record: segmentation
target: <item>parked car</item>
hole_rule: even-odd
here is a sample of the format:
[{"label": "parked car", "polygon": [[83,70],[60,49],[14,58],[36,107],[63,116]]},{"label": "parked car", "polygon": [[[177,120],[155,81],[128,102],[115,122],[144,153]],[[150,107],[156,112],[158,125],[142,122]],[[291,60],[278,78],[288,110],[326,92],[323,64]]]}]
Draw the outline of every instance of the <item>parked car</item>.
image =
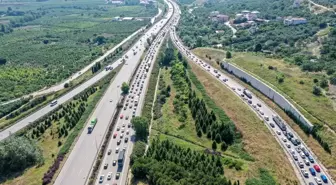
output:
[{"label": "parked car", "polygon": [[319,166],[315,164],[314,166],[313,166],[316,171],[317,172],[321,172],[321,170]]},{"label": "parked car", "polygon": [[322,174],[323,175],[320,175],[321,178],[324,183],[328,183],[328,180],[326,176]]},{"label": "parked car", "polygon": [[316,174],[316,172],[314,168],[309,168],[309,172],[310,170],[311,175],[315,176]]}]

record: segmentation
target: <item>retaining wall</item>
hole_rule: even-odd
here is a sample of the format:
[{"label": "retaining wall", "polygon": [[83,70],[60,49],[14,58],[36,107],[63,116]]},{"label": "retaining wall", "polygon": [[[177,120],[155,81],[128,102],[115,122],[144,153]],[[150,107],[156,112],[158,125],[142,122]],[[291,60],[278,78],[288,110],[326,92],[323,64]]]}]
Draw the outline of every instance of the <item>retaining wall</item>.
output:
[{"label": "retaining wall", "polygon": [[286,111],[290,112],[303,124],[311,130],[313,128],[313,124],[308,121],[300,111],[296,109],[294,105],[293,105],[284,97],[279,93],[267,85],[251,75],[246,72],[238,67],[230,63],[224,61],[221,65],[223,69],[224,69],[236,76],[247,81],[244,81],[248,83],[252,86],[259,91],[272,100],[279,106]]}]

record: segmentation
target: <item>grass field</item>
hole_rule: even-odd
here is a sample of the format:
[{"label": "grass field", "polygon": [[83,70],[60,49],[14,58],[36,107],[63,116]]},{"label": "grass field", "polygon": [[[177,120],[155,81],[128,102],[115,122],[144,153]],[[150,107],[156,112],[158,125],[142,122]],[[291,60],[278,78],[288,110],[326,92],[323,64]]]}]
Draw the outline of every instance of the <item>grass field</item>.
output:
[{"label": "grass field", "polygon": [[192,69],[192,71],[205,88],[207,93],[219,107],[223,109],[228,116],[232,119],[236,126],[243,136],[242,142],[243,144],[243,149],[253,157],[254,161],[248,163],[248,169],[243,173],[238,176],[237,174],[232,174],[237,179],[244,181],[253,177],[258,177],[258,169],[263,168],[267,169],[275,176],[277,181],[281,184],[295,184],[297,180],[293,170],[283,151],[272,135],[261,120],[257,116],[254,112],[228,89],[204,71],[192,63],[189,63]]},{"label": "grass field", "polygon": [[[0,67],[0,102],[24,95],[63,80],[99,56],[105,51],[118,43],[139,28],[146,25],[149,21],[148,17],[154,16],[157,12],[156,7],[132,6],[121,6],[117,7],[110,5],[106,5],[104,1],[98,1],[78,0],[75,5],[70,1],[63,1],[52,0],[44,2],[22,2],[15,5],[3,3],[0,7],[0,11],[5,11],[9,6],[14,11],[20,11],[25,13],[24,16],[5,16],[0,19],[3,24],[4,20],[12,22],[5,25],[5,30],[10,30],[2,33],[0,29],[0,56],[7,60],[7,64]],[[111,21],[114,16],[122,16],[146,18],[142,21]],[[31,12],[37,15],[33,17]]]},{"label": "grass field", "polygon": [[[252,87],[248,86],[238,79],[236,80],[245,86],[245,87],[249,89],[260,98],[262,99],[280,115],[300,136],[319,158],[328,170],[333,177],[336,178],[336,164],[335,147],[332,147],[332,154],[327,153],[313,137],[307,136],[297,124],[285,114],[283,110],[259,92],[253,89]],[[220,69],[219,65],[215,62],[217,58],[218,59],[222,59],[226,56],[224,51],[206,48],[199,48],[194,50],[195,54],[196,54],[216,68]],[[324,128],[319,134],[323,137],[327,139],[331,143],[336,143],[336,137],[334,137],[332,132],[328,129]],[[291,70],[297,71],[294,73],[300,73],[303,77],[307,74],[301,72],[294,67]],[[277,60],[272,59],[268,59],[262,58],[264,59],[260,61],[269,61],[277,64]],[[239,53],[240,55],[234,52],[233,57],[234,60],[237,55],[240,56],[246,53]],[[284,82],[288,81],[293,77],[286,77]],[[310,80],[307,76],[306,79],[308,81],[312,81],[314,77],[312,76]],[[303,96],[308,96],[312,93],[310,92],[302,95]],[[249,55],[246,54],[245,60],[248,64],[247,60]],[[205,55],[211,56],[211,60],[205,57]],[[293,76],[301,76],[298,74],[293,74]],[[324,110],[327,111],[332,112],[333,108],[329,110]],[[268,69],[263,71],[263,73],[268,72]],[[254,56],[260,58],[262,56]],[[256,67],[251,66],[252,69]],[[299,84],[301,85],[307,85],[306,84]],[[282,66],[286,66],[284,63]],[[300,88],[296,89],[300,91]],[[315,111],[320,111],[319,109]],[[312,102],[314,102],[315,98]]]}]

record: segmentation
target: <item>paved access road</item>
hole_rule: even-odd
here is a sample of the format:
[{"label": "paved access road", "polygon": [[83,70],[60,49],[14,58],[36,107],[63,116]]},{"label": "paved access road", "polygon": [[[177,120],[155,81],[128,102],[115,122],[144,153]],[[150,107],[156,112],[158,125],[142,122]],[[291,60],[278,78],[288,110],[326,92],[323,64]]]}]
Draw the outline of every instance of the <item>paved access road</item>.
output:
[{"label": "paved access road", "polygon": [[[86,184],[93,164],[95,160],[109,125],[116,109],[117,104],[121,96],[121,92],[120,87],[122,83],[130,80],[131,76],[135,70],[145,49],[145,46],[147,42],[147,38],[151,37],[152,34],[156,36],[172,15],[172,10],[167,12],[167,16],[157,23],[151,28],[148,31],[124,56],[123,58],[127,58],[125,64],[115,78],[93,112],[90,120],[97,118],[98,121],[94,129],[90,135],[85,129],[80,136],[64,165],[54,184],[57,185],[82,185]],[[88,128],[89,121],[86,125]],[[134,134],[131,131],[130,129],[130,134]]]},{"label": "paved access road", "polygon": [[[235,81],[227,75],[217,70],[199,58],[188,50],[183,44],[177,36],[175,29],[171,29],[170,35],[175,45],[179,49],[182,54],[198,65],[204,70],[211,74],[215,79],[220,81],[224,85],[233,91],[235,95],[239,96],[261,119],[263,119],[265,124],[282,147],[291,163],[295,171],[297,176],[302,184],[334,184],[331,179],[326,170],[318,159],[311,151],[298,135],[290,128],[288,124],[283,121],[286,126],[287,130],[286,132],[283,132],[273,119],[273,116],[280,116],[263,102],[262,100],[258,99],[255,95],[251,93],[251,98],[248,98],[244,92],[245,88],[240,84]],[[293,138],[297,139],[302,143],[294,145],[288,138],[289,137],[284,135],[289,135],[293,134]],[[321,179],[321,175],[326,175],[328,183],[322,182]],[[315,176],[310,172],[310,168],[315,172]],[[316,172],[315,168],[320,168],[320,172]],[[177,18],[174,24],[177,25],[179,18]],[[303,153],[303,149],[308,152],[305,154]],[[175,2],[173,6],[177,6]],[[309,155],[311,159],[308,158]]]},{"label": "paved access road", "polygon": [[[115,185],[117,184],[121,185],[126,184],[130,158],[135,140],[135,132],[130,122],[133,116],[140,116],[144,102],[146,91],[148,89],[149,81],[154,62],[159,52],[164,36],[169,30],[169,25],[167,25],[156,38],[153,42],[141,64],[139,69],[136,74],[135,78],[131,84],[130,92],[126,98],[123,109],[115,126],[113,132],[113,136],[109,142],[107,151],[104,155],[97,179],[96,180],[96,184],[106,184],[106,183]],[[124,160],[120,162],[122,165],[119,165],[118,160],[119,154],[123,151],[124,153]],[[171,3],[167,5],[171,7]]]}]

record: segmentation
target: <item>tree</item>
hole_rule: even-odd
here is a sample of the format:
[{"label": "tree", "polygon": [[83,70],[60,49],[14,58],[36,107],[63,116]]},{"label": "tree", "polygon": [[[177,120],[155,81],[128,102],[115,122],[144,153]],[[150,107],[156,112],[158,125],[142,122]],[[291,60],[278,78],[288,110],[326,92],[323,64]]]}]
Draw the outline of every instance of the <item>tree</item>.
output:
[{"label": "tree", "polygon": [[322,92],[321,91],[321,90],[318,86],[314,86],[313,89],[313,94],[317,95],[315,96],[320,96]]},{"label": "tree", "polygon": [[217,144],[214,140],[212,144],[212,149],[215,150],[217,149]]},{"label": "tree", "polygon": [[222,151],[226,151],[227,147],[228,148],[227,144],[223,141],[221,145],[221,149]]},{"label": "tree", "polygon": [[256,52],[260,52],[262,49],[262,45],[259,43],[255,46],[254,51]]},{"label": "tree", "polygon": [[164,52],[164,54],[162,58],[160,64],[161,62],[161,65],[165,66],[169,66],[171,61],[174,59],[174,49],[172,48],[166,48]]},{"label": "tree", "polygon": [[123,94],[128,94],[129,90],[129,85],[125,82],[123,82],[121,88]]},{"label": "tree", "polygon": [[147,141],[148,131],[148,127],[149,123],[147,118],[145,117],[137,117],[139,116],[135,117],[131,120],[131,122],[134,126],[136,134],[136,138],[139,140],[143,141]]},{"label": "tree", "polygon": [[335,74],[331,77],[330,78],[330,83],[334,85],[336,85],[336,74]]},{"label": "tree", "polygon": [[329,83],[328,85],[328,80],[324,78],[324,79],[321,80],[320,85],[323,89],[324,88],[328,87]]},{"label": "tree", "polygon": [[96,43],[99,45],[104,44],[106,42],[106,38],[103,36],[98,36],[93,40],[95,44]]},{"label": "tree", "polygon": [[226,53],[226,57],[227,59],[232,58],[232,55],[230,51],[227,51]]},{"label": "tree", "polygon": [[69,87],[69,83],[65,83],[64,86],[64,88],[68,88]]},{"label": "tree", "polygon": [[0,56],[0,65],[5,65],[7,61],[5,58],[1,58]]}]

